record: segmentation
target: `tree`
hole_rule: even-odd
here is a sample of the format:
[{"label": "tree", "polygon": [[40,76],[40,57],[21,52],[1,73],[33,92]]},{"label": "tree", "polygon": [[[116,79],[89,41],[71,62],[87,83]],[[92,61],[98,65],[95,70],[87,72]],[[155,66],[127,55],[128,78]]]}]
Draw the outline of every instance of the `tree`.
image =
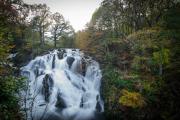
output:
[{"label": "tree", "polygon": [[21,117],[19,111],[20,111],[17,97],[18,90],[22,87],[22,83],[21,79],[18,78],[13,75],[16,69],[12,67],[12,64],[8,58],[8,57],[11,53],[13,47],[14,48],[13,42],[14,42],[15,35],[14,34],[16,26],[17,28],[17,23],[19,16],[18,11],[18,7],[16,6],[23,4],[21,1],[22,0],[14,0],[16,1],[8,0],[1,0],[0,3],[0,98],[4,98],[0,100],[0,118],[4,120],[15,119],[21,119]]},{"label": "tree", "polygon": [[50,16],[50,10],[49,12],[50,8],[45,4],[36,4],[31,6],[32,10],[32,15],[34,16],[32,20],[31,21],[32,25],[34,26],[35,30],[39,32],[40,40],[40,45],[43,46],[44,46],[45,42],[45,38],[44,35],[45,31],[48,27],[50,24],[49,18]]},{"label": "tree", "polygon": [[53,14],[52,17],[52,27],[51,32],[53,36],[54,42],[54,46],[56,49],[57,45],[57,41],[63,34],[65,32],[69,29],[71,29],[71,28],[68,22],[66,21],[65,21],[64,17],[59,13],[57,12]]},{"label": "tree", "polygon": [[157,24],[162,17],[162,16],[164,12],[175,4],[175,0],[145,0],[104,0],[102,3],[101,7],[95,12],[98,12],[98,19],[96,23],[98,23],[98,24],[103,22],[103,25],[107,26],[107,24],[115,37],[119,37],[120,36],[125,34],[126,35],[133,32],[133,31],[137,31],[141,29],[146,26],[149,27],[151,27]]},{"label": "tree", "polygon": [[88,48],[88,41],[89,35],[88,31],[78,31],[76,34],[76,40],[75,45],[79,48],[85,50]]},{"label": "tree", "polygon": [[155,62],[159,65],[159,75],[162,76],[163,72],[163,66],[164,64],[168,64],[169,62],[169,57],[170,51],[167,49],[161,48],[161,50],[157,52],[154,52],[153,54],[153,58]]}]

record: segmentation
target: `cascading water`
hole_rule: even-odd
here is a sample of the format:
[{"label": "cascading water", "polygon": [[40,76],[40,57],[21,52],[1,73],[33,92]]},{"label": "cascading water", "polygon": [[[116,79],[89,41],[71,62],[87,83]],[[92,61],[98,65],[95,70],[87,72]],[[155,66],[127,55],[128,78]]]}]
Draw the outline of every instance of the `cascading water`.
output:
[{"label": "cascading water", "polygon": [[28,78],[27,83],[27,89],[22,92],[24,99],[22,104],[22,108],[26,109],[26,119],[29,120],[92,120],[97,119],[97,115],[99,117],[104,110],[102,101],[100,95],[101,76],[101,71],[97,62],[93,60],[89,57],[85,57],[83,53],[77,49],[63,49],[61,50],[55,50],[44,56],[37,57],[33,60],[26,66],[22,68],[22,75]]}]

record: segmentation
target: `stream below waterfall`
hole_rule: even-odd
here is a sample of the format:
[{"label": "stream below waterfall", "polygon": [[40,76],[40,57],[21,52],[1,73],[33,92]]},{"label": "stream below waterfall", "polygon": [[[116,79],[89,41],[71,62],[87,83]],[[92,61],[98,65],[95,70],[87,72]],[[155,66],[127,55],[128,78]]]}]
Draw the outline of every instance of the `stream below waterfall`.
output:
[{"label": "stream below waterfall", "polygon": [[100,93],[101,80],[102,74],[98,63],[89,56],[85,56],[83,52],[78,49],[62,49],[58,50],[51,51],[45,55],[36,57],[35,59],[30,61],[27,65],[21,68],[21,75],[27,78],[27,83],[26,90],[22,91],[23,102],[21,103],[21,107],[26,110],[25,115],[27,120],[100,120],[101,114],[103,113],[104,109],[103,101],[102,101]]}]

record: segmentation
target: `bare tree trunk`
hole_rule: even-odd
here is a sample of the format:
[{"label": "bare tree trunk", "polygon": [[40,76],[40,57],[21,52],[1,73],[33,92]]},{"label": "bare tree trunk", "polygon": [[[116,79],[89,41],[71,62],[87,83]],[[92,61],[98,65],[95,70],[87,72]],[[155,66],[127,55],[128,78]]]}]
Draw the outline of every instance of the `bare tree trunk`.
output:
[{"label": "bare tree trunk", "polygon": [[56,48],[57,44],[56,46],[57,42],[57,38],[55,33],[54,38],[54,48]]},{"label": "bare tree trunk", "polygon": [[160,58],[159,69],[159,75],[162,76],[163,72],[163,48],[161,44]]},{"label": "bare tree trunk", "polygon": [[42,34],[43,36],[42,29],[41,27],[39,32],[40,38],[40,43],[41,47],[43,45],[43,41]]},{"label": "bare tree trunk", "polygon": [[163,68],[162,64],[159,64],[159,75],[162,76],[163,72]]},{"label": "bare tree trunk", "polygon": [[45,31],[43,26],[42,33],[42,44],[44,47],[45,43],[45,36],[44,35]]}]

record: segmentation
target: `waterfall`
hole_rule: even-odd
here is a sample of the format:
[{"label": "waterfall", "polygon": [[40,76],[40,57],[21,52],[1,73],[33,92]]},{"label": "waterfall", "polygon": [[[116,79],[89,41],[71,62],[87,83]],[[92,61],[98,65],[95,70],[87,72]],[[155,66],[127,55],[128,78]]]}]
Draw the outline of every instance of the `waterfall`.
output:
[{"label": "waterfall", "polygon": [[93,120],[98,118],[104,110],[103,102],[101,98],[100,93],[101,77],[102,77],[98,62],[97,62],[90,57],[86,56],[78,49],[62,49],[60,50],[56,50],[52,51],[45,55],[37,57],[33,60],[31,60],[29,64],[21,68],[22,70],[22,76],[27,77],[27,84],[26,89],[22,93],[23,101],[21,106],[25,109],[26,113],[26,119],[29,120]]}]

